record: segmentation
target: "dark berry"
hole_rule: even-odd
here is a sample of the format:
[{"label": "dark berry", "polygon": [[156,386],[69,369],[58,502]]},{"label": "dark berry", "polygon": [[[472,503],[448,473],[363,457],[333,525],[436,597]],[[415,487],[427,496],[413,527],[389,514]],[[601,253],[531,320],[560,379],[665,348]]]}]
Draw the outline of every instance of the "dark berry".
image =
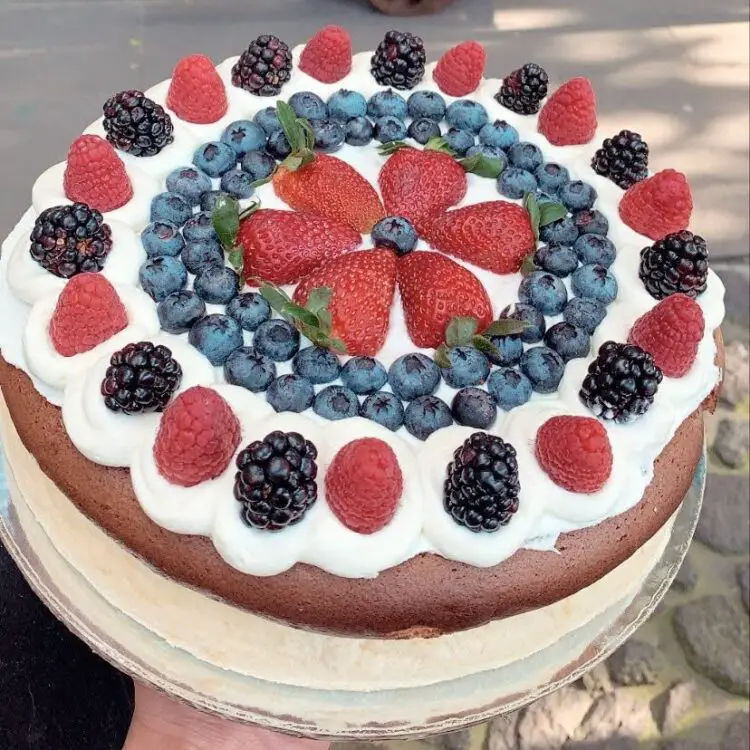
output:
[{"label": "dark berry", "polygon": [[639,134],[627,130],[623,130],[612,138],[605,139],[600,149],[596,152],[592,162],[593,169],[599,174],[608,178],[623,189],[627,189],[637,182],[648,177],[649,147]]},{"label": "dark berry", "polygon": [[484,106],[479,103],[472,100],[465,99],[455,101],[448,106],[445,118],[448,124],[453,128],[467,131],[474,135],[478,134],[481,130],[488,122],[488,113]]},{"label": "dark berry", "polygon": [[682,293],[694,298],[704,292],[707,286],[707,278],[709,265],[707,247],[704,238],[687,230],[670,234],[641,251],[639,275],[646,289],[653,298],[660,300],[676,293]]},{"label": "dark berry", "polygon": [[566,362],[572,359],[586,357],[590,351],[590,336],[585,330],[567,322],[559,322],[550,327],[545,335],[544,340],[548,347],[558,353],[562,358]]},{"label": "dark berry", "polygon": [[280,376],[269,385],[266,397],[268,402],[276,412],[283,412],[287,411],[297,413],[304,411],[312,406],[315,394],[312,384],[307,380],[296,375],[290,374]]},{"label": "dark berry", "polygon": [[157,305],[157,312],[162,329],[169,333],[178,334],[188,331],[206,312],[206,305],[194,291],[182,290],[171,293]]},{"label": "dark berry", "polygon": [[591,186],[579,180],[564,183],[559,189],[557,194],[560,200],[570,212],[591,209],[598,198],[596,190]]},{"label": "dark berry", "polygon": [[289,80],[293,64],[291,52],[288,45],[273,35],[262,35],[253,40],[232,68],[232,84],[258,96],[274,96],[279,94],[283,85]]},{"label": "dark berry", "polygon": [[441,121],[445,115],[446,109],[446,104],[444,99],[439,93],[431,91],[419,91],[410,95],[407,103],[409,116],[416,120],[422,118],[431,120],[436,123]]},{"label": "dark berry", "polygon": [[278,362],[290,360],[299,351],[300,341],[300,335],[296,328],[286,321],[281,319],[271,319],[260,324],[255,332],[253,343],[256,349],[263,354]]},{"label": "dark berry", "polygon": [[324,119],[328,117],[328,109],[326,104],[317,94],[307,91],[293,93],[287,102],[292,108],[297,116],[312,121]]},{"label": "dark berry", "polygon": [[198,320],[191,328],[188,337],[189,343],[201,352],[214,367],[224,365],[231,353],[243,345],[242,330],[237,322],[228,316],[219,314],[210,314]]},{"label": "dark berry", "polygon": [[505,307],[500,315],[500,319],[506,319],[508,318],[521,321],[525,324],[524,330],[519,336],[522,342],[529,344],[534,344],[541,341],[546,329],[546,324],[544,316],[539,310],[528,304],[519,303]]},{"label": "dark berry", "polygon": [[530,380],[522,373],[515,368],[504,367],[494,370],[487,381],[487,388],[499,407],[505,411],[509,411],[527,402],[531,397],[533,389]]},{"label": "dark berry", "polygon": [[594,209],[592,210],[582,210],[575,213],[573,217],[575,225],[581,235],[591,234],[596,235],[606,236],[609,229],[609,223],[606,217],[599,211]]},{"label": "dark berry", "polygon": [[399,119],[393,116],[385,116],[375,120],[374,127],[374,137],[381,143],[386,143],[403,140],[407,135],[407,129],[404,123]]},{"label": "dark berry", "polygon": [[460,388],[479,385],[485,382],[490,372],[490,363],[487,356],[474,347],[468,346],[456,346],[449,349],[446,356],[452,367],[442,369],[442,377],[448,385],[454,388]]},{"label": "dark berry", "polygon": [[246,388],[252,392],[257,393],[265,391],[276,377],[276,365],[272,360],[256,351],[253,347],[243,346],[233,351],[224,364],[224,373],[228,383]]},{"label": "dark berry", "polygon": [[425,145],[433,138],[439,137],[441,133],[439,124],[433,120],[426,118],[420,118],[412,121],[409,126],[407,132],[408,136],[421,145]]},{"label": "dark berry", "polygon": [[349,359],[341,370],[341,377],[343,384],[357,394],[373,394],[385,385],[388,379],[387,372],[382,364],[373,358],[366,356],[360,356]]},{"label": "dark berry", "polygon": [[246,153],[242,159],[241,164],[241,169],[249,175],[253,182],[266,179],[273,173],[276,167],[275,159],[269,154],[261,150],[254,150]]},{"label": "dark berry", "polygon": [[332,153],[340,149],[344,145],[346,131],[344,126],[339,120],[327,119],[316,120],[312,122],[312,127],[314,135],[314,145],[315,149],[327,153]]},{"label": "dark berry", "polygon": [[360,416],[375,422],[392,431],[396,431],[404,424],[405,414],[403,404],[394,394],[386,391],[379,391],[368,396],[361,405]]},{"label": "dark berry", "polygon": [[364,146],[369,144],[372,140],[374,136],[374,126],[366,117],[361,116],[350,119],[346,124],[345,139],[346,143],[353,146]]},{"label": "dark berry", "polygon": [[584,234],[579,237],[574,246],[577,256],[582,264],[598,264],[605,267],[611,266],[616,257],[616,249],[611,240],[604,236],[593,234]]},{"label": "dark berry", "polygon": [[556,391],[563,376],[565,367],[565,362],[557,352],[545,346],[536,346],[525,351],[521,357],[520,366],[522,371],[530,381],[534,392],[545,394],[552,393]]},{"label": "dark berry", "polygon": [[320,391],[314,398],[313,409],[318,416],[334,421],[359,416],[359,402],[355,393],[346,387],[337,385],[330,385]]},{"label": "dark berry", "polygon": [[311,346],[300,350],[295,356],[292,362],[292,369],[295,374],[308,380],[314,384],[323,384],[332,382],[338,378],[341,368],[338,358],[334,353],[327,349],[315,346]]},{"label": "dark berry", "polygon": [[280,129],[270,134],[266,146],[267,152],[275,159],[282,161],[291,154],[292,150],[284,131]]},{"label": "dark berry", "polygon": [[106,101],[103,108],[103,125],[107,139],[116,148],[138,157],[154,156],[174,141],[173,124],[170,117],[161,106],[137,90],[129,90],[118,93]]},{"label": "dark berry", "polygon": [[497,419],[497,406],[491,395],[485,390],[475,387],[467,387],[458,391],[453,398],[451,412],[456,424],[482,429],[489,429]]},{"label": "dark berry", "polygon": [[415,248],[418,240],[417,232],[409,220],[398,216],[389,216],[376,223],[371,232],[372,239],[376,247],[386,248],[392,250],[399,256],[407,254]]},{"label": "dark berry", "polygon": [[559,245],[543,245],[536,252],[534,256],[534,261],[535,265],[546,271],[553,274],[558,277],[564,278],[570,275],[578,266],[578,257],[575,251],[570,247]]},{"label": "dark berry", "polygon": [[239,282],[237,274],[229,267],[217,265],[206,265],[195,278],[194,287],[195,292],[208,304],[227,304],[238,294]]},{"label": "dark berry", "polygon": [[505,78],[501,87],[495,98],[498,102],[510,110],[522,115],[530,115],[539,112],[542,100],[546,97],[548,90],[548,76],[545,70],[535,63],[526,63],[519,69],[513,71]]},{"label": "dark berry", "polygon": [[244,330],[251,331],[255,331],[260,324],[270,319],[271,315],[271,309],[270,305],[262,295],[256,292],[248,292],[240,294],[231,300],[227,308],[227,314],[236,320]]},{"label": "dark berry", "polygon": [[184,167],[173,170],[167,177],[166,184],[167,191],[180,195],[192,206],[199,205],[202,194],[211,189],[212,185],[210,177],[195,167]]},{"label": "dark berry", "polygon": [[179,291],[185,287],[188,280],[187,269],[179,258],[168,256],[149,258],[141,267],[139,273],[139,280],[142,288],[152,299],[158,303],[174,292]]},{"label": "dark berry", "polygon": [[426,56],[423,39],[406,32],[393,31],[387,33],[375,52],[371,60],[371,72],[376,81],[383,86],[392,86],[397,89],[405,90],[414,88],[424,77]]},{"label": "dark berry", "polygon": [[265,146],[266,138],[266,134],[262,127],[255,123],[245,120],[240,120],[232,123],[225,129],[221,137],[221,141],[232,147],[236,154],[240,157],[251,151],[257,151]]},{"label": "dark berry", "polygon": [[475,138],[473,134],[467,130],[455,128],[451,128],[444,136],[447,145],[455,152],[457,156],[464,156],[468,150],[475,144]]},{"label": "dark berry", "polygon": [[584,330],[590,335],[594,333],[596,329],[605,317],[607,313],[606,306],[601,302],[597,300],[589,298],[573,297],[567,304],[563,312],[563,316],[565,321]]},{"label": "dark berry", "polygon": [[404,401],[410,401],[416,398],[434,393],[439,385],[441,376],[440,369],[434,361],[425,355],[420,353],[402,355],[393,362],[389,370],[388,379],[391,388],[396,395]]},{"label": "dark berry", "polygon": [[419,440],[425,440],[436,431],[452,425],[453,419],[449,407],[439,398],[433,395],[425,395],[417,398],[407,406],[404,419],[407,431]]}]

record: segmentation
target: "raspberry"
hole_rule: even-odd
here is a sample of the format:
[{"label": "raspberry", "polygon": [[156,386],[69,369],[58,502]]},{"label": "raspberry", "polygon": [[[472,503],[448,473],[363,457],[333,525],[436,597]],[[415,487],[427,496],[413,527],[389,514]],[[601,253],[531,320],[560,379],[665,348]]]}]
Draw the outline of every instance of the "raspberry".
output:
[{"label": "raspberry", "polygon": [[589,80],[581,76],[566,82],[550,96],[540,113],[538,123],[538,129],[552,144],[560,146],[583,144],[589,142],[594,137],[597,126],[596,99],[595,93]]},{"label": "raspberry", "polygon": [[350,34],[344,29],[335,25],[324,26],[307,44],[300,56],[299,69],[319,81],[326,83],[334,83],[342,79],[351,71],[352,59],[352,44]]},{"label": "raspberry", "polygon": [[112,284],[99,273],[86,272],[73,277],[67,284],[60,295],[49,325],[49,334],[54,347],[59,354],[68,357],[88,351],[110,338],[127,327],[128,323],[126,310]]},{"label": "raspberry", "polygon": [[357,533],[372,534],[385,527],[394,516],[403,490],[403,478],[397,458],[388,444],[377,438],[362,438],[345,445],[336,455],[330,465],[326,477],[326,493],[328,505],[344,526]]},{"label": "raspberry", "polygon": [[657,173],[651,177],[635,183],[624,195],[619,206],[620,217],[629,227],[653,240],[658,240],[669,234],[679,232],[687,228],[691,217],[693,205],[691,193],[685,175],[672,169],[668,169]]},{"label": "raspberry", "polygon": [[133,188],[123,163],[117,156],[111,144],[97,135],[82,135],[75,140],[69,149],[63,181],[65,196],[73,202],[84,203],[101,212],[112,211],[126,204],[132,198]]},{"label": "raspberry", "polygon": [[611,474],[613,456],[606,430],[598,420],[589,417],[569,416],[561,416],[548,419],[538,431],[536,439],[536,456],[541,466],[555,484],[569,491],[584,494],[594,493],[601,489]]},{"label": "raspberry", "polygon": [[201,54],[193,54],[180,60],[174,70],[167,97],[167,107],[181,119],[190,123],[205,124],[216,122],[227,113],[228,103],[224,85],[211,59]]},{"label": "raspberry", "polygon": [[440,59],[433,73],[433,77],[443,93],[457,97],[466,96],[477,89],[484,73],[486,58],[486,53],[483,45],[475,41],[467,41],[448,50]]},{"label": "raspberry", "polygon": [[690,297],[684,294],[678,293],[666,298],[636,321],[629,335],[629,342],[638,346],[651,354],[657,366],[669,377],[681,377],[688,372],[696,358],[698,346],[704,335],[705,323],[701,307]]},{"label": "raspberry", "polygon": [[160,474],[171,483],[179,486],[190,487],[215,478],[222,474],[229,465],[240,441],[241,435],[240,423],[227,402],[213,390],[196,385],[180,394],[165,411],[161,421],[153,451],[154,458]]}]

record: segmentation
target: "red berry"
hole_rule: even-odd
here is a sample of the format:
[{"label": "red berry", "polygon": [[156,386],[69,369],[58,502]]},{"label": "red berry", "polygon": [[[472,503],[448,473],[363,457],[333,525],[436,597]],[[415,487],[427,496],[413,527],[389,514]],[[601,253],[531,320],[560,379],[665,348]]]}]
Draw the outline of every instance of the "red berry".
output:
[{"label": "red berry", "polygon": [[680,378],[688,372],[696,358],[698,346],[704,335],[705,323],[702,310],[697,302],[685,294],[677,293],[659,302],[655,307],[637,320],[630,332],[628,340],[651,354],[656,364],[667,377]]},{"label": "red berry", "polygon": [[362,438],[347,444],[337,453],[329,467],[325,480],[327,503],[336,516],[348,529],[361,534],[372,534],[385,527],[394,517],[403,489],[403,478],[396,455],[388,444],[377,438]]},{"label": "red berry", "polygon": [[324,26],[307,44],[300,56],[299,69],[319,81],[326,83],[334,83],[342,79],[351,71],[352,61],[352,44],[350,34],[344,29],[335,25]]},{"label": "red berry", "polygon": [[227,113],[228,103],[224,85],[211,59],[201,54],[193,54],[180,60],[174,69],[167,97],[167,106],[183,121],[200,124],[209,124],[219,120]]},{"label": "red berry", "polygon": [[49,329],[50,338],[56,351],[63,356],[68,357],[88,351],[107,340],[127,327],[128,321],[126,310],[115,289],[107,279],[98,273],[82,273],[73,277],[64,288],[59,298],[50,322]]},{"label": "red berry", "polygon": [[433,78],[443,92],[448,95],[458,97],[465,96],[476,90],[480,83],[484,72],[486,57],[485,47],[476,41],[467,41],[452,48],[443,55],[438,62],[433,73]]},{"label": "red berry", "polygon": [[73,202],[82,202],[101,212],[112,211],[124,205],[132,198],[133,188],[123,163],[117,156],[112,145],[98,135],[82,135],[75,140],[69,149],[63,181],[65,196]]},{"label": "red berry", "polygon": [[590,417],[570,416],[560,416],[548,419],[539,430],[536,437],[536,456],[541,466],[555,484],[571,492],[586,494],[595,493],[603,487],[611,474],[613,459],[611,447],[606,430],[599,420]]},{"label": "red berry", "polygon": [[565,83],[551,95],[539,114],[538,129],[552,144],[560,146],[583,144],[591,141],[595,134],[597,126],[596,99],[595,93],[589,80],[579,76]]},{"label": "red berry", "polygon": [[689,225],[693,206],[691,193],[685,175],[672,169],[668,169],[657,173],[647,179],[637,182],[627,190],[621,200],[619,207],[620,217],[629,227],[653,240],[659,240],[669,234],[682,231]]},{"label": "red berry", "polygon": [[195,386],[185,391],[176,398],[163,414],[153,451],[154,458],[160,474],[173,484],[185,487],[190,487],[215,478],[222,474],[229,465],[241,439],[240,423],[228,404],[216,391],[200,386]]}]

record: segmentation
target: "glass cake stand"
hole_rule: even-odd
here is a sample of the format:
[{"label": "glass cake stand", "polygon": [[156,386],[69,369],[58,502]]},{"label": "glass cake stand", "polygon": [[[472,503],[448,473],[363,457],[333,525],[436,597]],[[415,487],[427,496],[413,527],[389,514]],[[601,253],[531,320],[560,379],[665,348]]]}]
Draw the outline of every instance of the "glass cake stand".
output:
[{"label": "glass cake stand", "polygon": [[663,553],[637,593],[629,595],[581,627],[564,635],[559,641],[518,662],[455,679],[407,688],[363,691],[314,689],[252,678],[216,666],[175,647],[111,605],[58,552],[17,489],[12,472],[4,461],[6,482],[0,469],[0,538],[30,585],[55,615],[96,652],[125,673],[199,709],[274,730],[302,736],[340,740],[412,739],[455,730],[516,710],[577,679],[611,653],[649,617],[667,591],[688,550],[699,515],[705,487],[705,451],[691,487],[675,517],[671,534]]}]

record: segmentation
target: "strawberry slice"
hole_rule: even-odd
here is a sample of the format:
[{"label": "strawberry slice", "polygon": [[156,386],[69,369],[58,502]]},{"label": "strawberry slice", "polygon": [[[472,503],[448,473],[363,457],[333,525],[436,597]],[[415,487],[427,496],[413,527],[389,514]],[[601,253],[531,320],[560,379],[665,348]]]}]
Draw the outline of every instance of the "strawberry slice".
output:
[{"label": "strawberry slice", "polygon": [[326,83],[334,83],[344,78],[351,71],[352,61],[352,42],[349,33],[340,26],[330,25],[324,27],[313,36],[304,48],[300,58],[299,69],[319,81]]},{"label": "strawberry slice", "polygon": [[174,70],[167,97],[167,106],[183,121],[199,124],[208,124],[220,120],[228,111],[228,101],[224,85],[211,59],[201,54],[193,54],[180,60]]}]

